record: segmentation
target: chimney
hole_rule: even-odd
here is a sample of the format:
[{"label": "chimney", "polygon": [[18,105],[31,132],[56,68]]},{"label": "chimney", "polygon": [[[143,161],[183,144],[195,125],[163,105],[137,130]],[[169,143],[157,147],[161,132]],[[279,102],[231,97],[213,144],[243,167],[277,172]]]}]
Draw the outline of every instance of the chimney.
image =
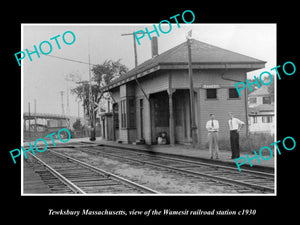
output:
[{"label": "chimney", "polygon": [[158,41],[156,36],[154,36],[153,38],[152,36],[151,42],[152,56],[152,58],[158,55]]}]

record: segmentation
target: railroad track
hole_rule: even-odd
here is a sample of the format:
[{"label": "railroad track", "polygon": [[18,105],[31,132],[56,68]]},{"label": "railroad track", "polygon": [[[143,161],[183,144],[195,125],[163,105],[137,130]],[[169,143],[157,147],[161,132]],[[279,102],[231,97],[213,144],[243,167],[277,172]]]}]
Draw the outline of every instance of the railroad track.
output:
[{"label": "railroad track", "polygon": [[31,163],[37,163],[40,165],[35,165],[35,171],[40,174],[41,178],[50,188],[55,193],[64,193],[87,194],[91,193],[120,194],[118,193],[129,194],[159,194],[158,192],[142,185],[121,177],[98,168],[63,154],[51,151],[47,151],[36,155],[29,154]]},{"label": "railroad track", "polygon": [[242,187],[247,189],[242,192],[249,193],[274,193],[274,174],[243,169],[240,173],[236,168],[208,163],[192,161],[176,157],[162,156],[158,154],[152,154],[145,152],[139,152],[126,149],[118,149],[111,147],[98,147],[96,146],[87,148],[83,146],[78,146],[77,148],[82,151],[87,152],[90,154],[100,154],[107,157],[111,157],[131,162],[139,163],[142,165],[147,165],[166,169],[178,173],[194,177],[205,178],[215,181],[234,186],[233,188],[237,188]]}]

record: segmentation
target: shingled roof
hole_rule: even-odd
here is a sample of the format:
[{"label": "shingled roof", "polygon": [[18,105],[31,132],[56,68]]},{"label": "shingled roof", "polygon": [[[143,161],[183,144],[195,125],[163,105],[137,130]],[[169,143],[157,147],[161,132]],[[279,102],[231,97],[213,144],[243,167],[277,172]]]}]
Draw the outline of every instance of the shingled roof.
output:
[{"label": "shingled roof", "polygon": [[[254,70],[264,68],[265,61],[260,60],[247,56],[238,53],[205,43],[191,38],[192,65],[193,69],[211,69],[218,68],[216,69],[229,68],[246,68],[250,70]],[[139,77],[144,76],[153,72],[160,69],[187,69],[188,59],[187,42],[184,42],[146,61],[129,71],[124,75],[114,80],[108,85],[103,89],[109,89],[120,85],[134,79]]]}]

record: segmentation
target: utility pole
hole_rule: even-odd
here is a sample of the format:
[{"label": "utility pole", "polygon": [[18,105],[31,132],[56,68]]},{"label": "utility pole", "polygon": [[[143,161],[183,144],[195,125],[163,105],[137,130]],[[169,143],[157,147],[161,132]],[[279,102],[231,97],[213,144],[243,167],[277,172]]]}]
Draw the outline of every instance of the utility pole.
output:
[{"label": "utility pole", "polygon": [[195,121],[195,109],[194,94],[193,79],[192,62],[191,51],[191,47],[192,41],[190,37],[191,37],[191,32],[192,32],[191,30],[188,34],[187,40],[188,54],[188,63],[189,75],[190,93],[190,102],[191,120],[191,128],[192,144],[194,148],[196,147],[197,143],[197,132],[196,134],[197,127]]},{"label": "utility pole", "polygon": [[95,141],[96,139],[95,125],[94,108],[94,102],[92,94],[91,79],[90,62],[90,54],[88,55],[89,59],[89,99],[90,113],[91,129],[91,135],[90,139],[91,141]]},{"label": "utility pole", "polygon": [[80,119],[80,112],[79,107],[80,103],[79,105],[80,101],[79,99],[77,103],[78,103],[78,119]]},{"label": "utility pole", "polygon": [[35,136],[37,133],[37,123],[36,110],[36,99],[34,99],[34,112],[35,126],[35,131],[34,129],[35,132]]},{"label": "utility pole", "polygon": [[137,56],[136,41],[136,39],[134,33],[128,33],[124,34],[121,34],[121,36],[124,36],[133,35],[134,49],[135,64],[135,67],[137,67],[138,63]]},{"label": "utility pole", "polygon": [[60,91],[61,97],[61,101],[62,113],[63,117],[65,114],[64,108],[63,97],[64,91]]}]

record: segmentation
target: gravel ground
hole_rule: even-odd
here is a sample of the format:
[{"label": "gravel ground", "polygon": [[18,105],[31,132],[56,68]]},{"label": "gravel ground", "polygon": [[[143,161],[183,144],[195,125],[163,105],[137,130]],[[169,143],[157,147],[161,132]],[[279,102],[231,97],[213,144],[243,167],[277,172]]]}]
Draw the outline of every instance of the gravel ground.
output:
[{"label": "gravel ground", "polygon": [[57,148],[55,151],[63,153],[79,160],[81,160],[92,165],[120,176],[124,177],[130,180],[146,186],[164,194],[235,194],[239,193],[234,188],[229,186],[225,186],[221,184],[203,179],[197,179],[178,174],[157,168],[139,164],[131,162],[126,163],[124,162],[109,158],[105,158],[99,155],[90,154],[82,152],[77,149]]}]

